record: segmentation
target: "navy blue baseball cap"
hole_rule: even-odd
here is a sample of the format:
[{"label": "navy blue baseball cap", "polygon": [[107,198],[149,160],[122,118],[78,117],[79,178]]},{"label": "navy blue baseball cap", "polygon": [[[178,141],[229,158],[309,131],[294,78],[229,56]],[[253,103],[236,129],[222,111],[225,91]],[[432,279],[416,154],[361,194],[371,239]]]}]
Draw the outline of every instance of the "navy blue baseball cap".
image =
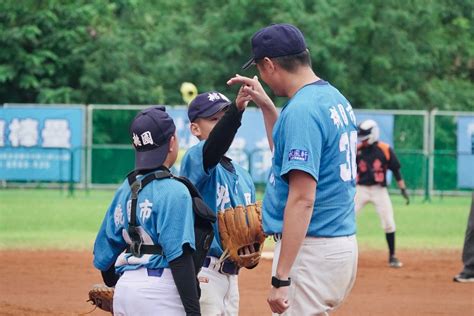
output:
[{"label": "navy blue baseball cap", "polygon": [[255,64],[256,61],[265,57],[271,58],[291,55],[298,54],[306,50],[307,48],[303,34],[298,28],[290,24],[274,24],[257,31],[252,37],[251,41],[253,56],[241,68],[246,69]]},{"label": "navy blue baseball cap", "polygon": [[224,95],[220,93],[215,91],[210,91],[212,92],[207,92],[197,95],[190,104],[188,108],[188,117],[190,122],[194,122],[198,118],[207,118],[228,107],[232,102]]},{"label": "navy blue baseball cap", "polygon": [[138,113],[132,122],[130,128],[130,133],[135,151],[135,170],[151,169],[160,167],[166,159],[168,154],[170,138],[174,135],[176,128],[172,118],[166,112],[165,108],[162,106],[157,107],[155,106],[143,110]]}]

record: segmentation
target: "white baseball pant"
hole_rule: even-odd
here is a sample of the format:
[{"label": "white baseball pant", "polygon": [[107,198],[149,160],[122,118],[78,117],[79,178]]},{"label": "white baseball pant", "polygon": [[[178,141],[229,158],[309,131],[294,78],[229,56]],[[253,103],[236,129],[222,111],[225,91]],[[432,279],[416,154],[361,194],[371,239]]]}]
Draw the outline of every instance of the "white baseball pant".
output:
[{"label": "white baseball pant", "polygon": [[[289,275],[291,282],[288,293],[289,308],[281,315],[290,316],[313,315],[324,315],[340,306],[351,290],[356,279],[358,255],[358,249],[356,235],[342,237],[326,238],[305,237]],[[275,275],[281,248],[281,240],[278,240],[275,245],[272,269],[272,275]]]},{"label": "white baseball pant", "polygon": [[146,268],[141,268],[136,270],[125,271],[118,281],[115,287],[113,306],[114,311],[114,315],[124,316],[127,315],[154,315],[185,316],[186,314],[173,278],[170,269],[164,269],[162,276],[149,276]]},{"label": "white baseball pant", "polygon": [[224,274],[219,272],[219,265],[217,265],[218,258],[211,257],[211,262],[208,268],[203,267],[198,275],[200,280],[201,294],[200,303],[202,315],[211,316],[223,316],[238,315],[239,305],[238,275],[232,275]]},{"label": "white baseball pant", "polygon": [[385,233],[390,233],[395,232],[396,228],[394,217],[393,207],[391,202],[387,188],[379,185],[366,186],[362,185],[357,185],[356,189],[355,202],[355,210],[357,215],[363,207],[368,203],[373,203],[378,214],[380,219],[382,228],[384,229]]}]

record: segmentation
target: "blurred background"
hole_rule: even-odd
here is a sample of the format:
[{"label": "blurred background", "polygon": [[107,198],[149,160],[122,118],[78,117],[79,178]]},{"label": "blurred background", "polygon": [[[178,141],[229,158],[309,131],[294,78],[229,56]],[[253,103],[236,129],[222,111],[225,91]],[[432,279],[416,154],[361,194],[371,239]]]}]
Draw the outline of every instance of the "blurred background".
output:
[{"label": "blurred background", "polygon": [[[227,87],[226,81],[237,73],[253,77],[255,69],[243,72],[241,67],[251,56],[250,38],[259,29],[272,23],[291,23],[303,30],[315,72],[340,90],[352,104],[358,120],[373,119],[381,126],[381,140],[391,144],[401,162],[411,201],[407,206],[392,181],[390,189],[397,223],[397,248],[406,267],[396,272],[384,271],[386,244],[378,218],[372,206],[357,217],[357,236],[362,257],[353,302],[360,302],[360,313],[349,302],[347,315],[365,314],[418,315],[472,315],[472,292],[465,288],[448,285],[461,266],[461,251],[474,184],[474,2],[470,0],[228,0],[224,1],[160,0],[1,0],[0,5],[0,252],[5,262],[2,266],[7,286],[0,287],[0,314],[59,315],[81,314],[89,309],[86,296],[89,285],[100,281],[100,274],[92,268],[92,245],[115,189],[133,167],[134,155],[128,131],[129,124],[139,110],[154,105],[166,105],[177,127],[181,155],[197,141],[189,132],[187,104],[198,93],[216,90],[234,100],[238,87]],[[262,197],[271,161],[260,111],[251,103],[244,115],[242,125],[228,154],[250,172],[258,188],[258,198]],[[248,306],[262,309],[247,315],[263,315],[267,305],[251,291],[242,291],[242,302]],[[287,101],[267,91],[280,108]],[[255,280],[250,281],[241,283],[243,289],[254,289]],[[375,279],[372,285],[364,286],[371,275]],[[271,250],[274,244],[267,238],[266,249]],[[62,300],[51,293],[69,295]],[[417,296],[428,290],[425,301]],[[380,261],[380,274],[374,273]]]},{"label": "blurred background", "polygon": [[[133,166],[133,154],[128,133],[128,124],[139,109],[156,104],[166,105],[177,123],[182,153],[196,141],[189,133],[185,106],[189,99],[184,94],[217,90],[233,98],[237,88],[226,87],[227,78],[242,72],[240,67],[250,56],[250,37],[260,28],[272,23],[288,22],[297,25],[305,35],[316,73],[336,86],[352,103],[359,120],[370,118],[377,120],[382,129],[382,139],[394,147],[402,163],[402,170],[411,193],[429,197],[433,194],[457,193],[474,188],[474,50],[473,1],[375,1],[371,0],[267,1],[159,1],[124,0],[108,1],[7,1],[0,2],[0,92],[0,178],[5,186],[68,184],[69,188],[114,187]],[[249,170],[257,183],[263,185],[271,165],[259,111],[250,109],[244,117],[244,126],[234,142],[230,155]],[[280,107],[286,100],[273,97]],[[184,82],[192,84],[183,91]],[[254,75],[256,70],[250,70],[246,75]],[[244,130],[253,131],[246,136]]]}]

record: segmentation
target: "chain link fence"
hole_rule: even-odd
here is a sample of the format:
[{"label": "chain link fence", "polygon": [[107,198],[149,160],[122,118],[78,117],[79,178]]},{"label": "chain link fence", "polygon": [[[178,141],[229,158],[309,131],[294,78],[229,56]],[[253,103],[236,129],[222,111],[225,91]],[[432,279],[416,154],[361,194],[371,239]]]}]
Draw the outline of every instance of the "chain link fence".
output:
[{"label": "chain link fence", "polygon": [[[457,112],[377,110],[356,110],[357,116],[365,117],[378,114],[393,116],[393,134],[392,145],[402,165],[402,174],[411,193],[422,195],[428,198],[433,194],[460,194],[473,189],[459,187],[458,175],[459,169],[458,160],[474,155],[474,125],[472,129],[472,146],[467,150],[459,150],[457,133],[458,117],[474,117],[474,112]],[[3,186],[68,186],[71,191],[77,188],[115,188],[133,168],[134,160],[134,151],[129,142],[128,125],[139,110],[148,106],[128,106],[88,105],[86,108],[85,145],[68,149],[62,148],[60,152],[70,154],[70,159],[63,161],[71,166],[62,169],[60,181],[48,182],[3,181]],[[261,146],[248,149],[248,144],[244,143],[231,150],[231,157],[250,172],[259,188],[265,185],[271,161],[271,153]],[[179,135],[181,151],[178,160],[183,156],[186,149],[193,145],[191,137]],[[82,157],[81,176],[79,181],[73,179],[73,162],[78,157]],[[180,129],[187,130],[189,122],[182,119],[175,120]],[[465,170],[474,179],[474,166]],[[1,152],[9,147],[3,145],[0,149],[0,158],[5,154]],[[173,171],[179,172],[179,160]],[[395,190],[396,184],[392,181],[390,187]],[[168,108],[183,110],[183,107]],[[0,170],[6,166],[0,164]]]}]

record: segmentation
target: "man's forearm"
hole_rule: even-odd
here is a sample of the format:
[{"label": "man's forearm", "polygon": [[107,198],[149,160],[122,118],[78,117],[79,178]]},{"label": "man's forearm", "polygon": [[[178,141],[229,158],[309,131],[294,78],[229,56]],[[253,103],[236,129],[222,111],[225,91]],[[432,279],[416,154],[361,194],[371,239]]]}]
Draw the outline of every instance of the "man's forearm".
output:
[{"label": "man's forearm", "polygon": [[269,144],[270,150],[273,150],[273,140],[272,135],[273,131],[273,127],[275,123],[278,118],[278,112],[273,104],[265,106],[263,106],[261,108],[264,119],[265,129],[266,129],[267,139]]},{"label": "man's forearm", "polygon": [[306,236],[311,217],[313,210],[313,202],[306,200],[299,200],[290,196],[289,197],[284,213],[284,220],[281,245],[281,249],[276,274],[277,278],[286,280],[288,277],[292,266],[295,260],[303,241]]}]

